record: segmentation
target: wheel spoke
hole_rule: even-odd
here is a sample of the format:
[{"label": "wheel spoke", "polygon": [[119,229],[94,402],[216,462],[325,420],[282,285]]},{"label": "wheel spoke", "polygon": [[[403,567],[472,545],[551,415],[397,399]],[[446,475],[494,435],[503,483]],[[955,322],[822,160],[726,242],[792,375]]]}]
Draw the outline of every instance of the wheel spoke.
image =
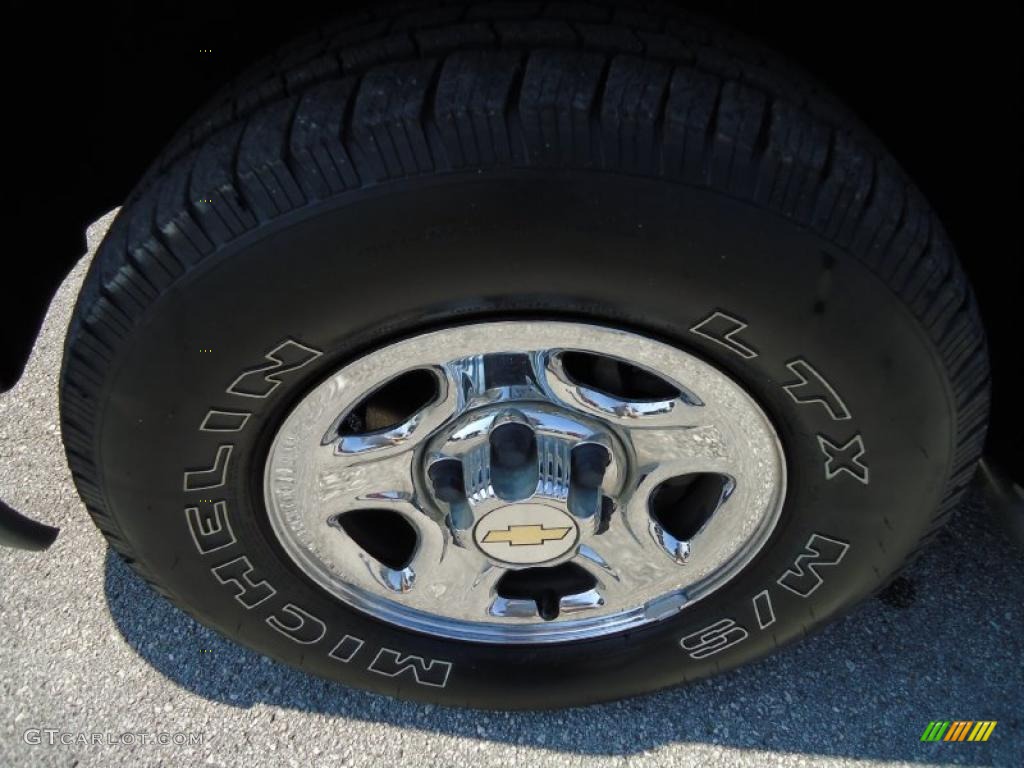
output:
[{"label": "wheel spoke", "polygon": [[664,580],[667,559],[663,552],[658,551],[644,530],[635,537],[624,525],[611,527],[588,544],[582,545],[573,562],[588,571],[597,582],[596,588],[609,604],[626,604],[644,590],[646,584]]},{"label": "wheel spoke", "polygon": [[719,429],[713,425],[690,427],[649,427],[638,425],[628,430],[627,434],[633,448],[638,474],[650,476],[655,473],[662,478],[670,476],[696,472],[716,472],[727,473],[733,463],[730,448]]},{"label": "wheel spoke", "polygon": [[449,540],[440,552],[432,548],[418,552],[408,567],[414,572],[417,583],[416,594],[410,604],[429,609],[437,606],[437,601],[452,602],[460,606],[461,612],[480,621],[487,620],[489,610],[496,596],[495,587],[504,570],[490,563],[475,551],[453,545]]},{"label": "wheel spoke", "polygon": [[353,455],[339,455],[332,446],[322,447],[318,463],[317,487],[321,509],[333,513],[380,504],[411,503],[415,493],[413,474],[414,453],[411,449],[370,451]]}]

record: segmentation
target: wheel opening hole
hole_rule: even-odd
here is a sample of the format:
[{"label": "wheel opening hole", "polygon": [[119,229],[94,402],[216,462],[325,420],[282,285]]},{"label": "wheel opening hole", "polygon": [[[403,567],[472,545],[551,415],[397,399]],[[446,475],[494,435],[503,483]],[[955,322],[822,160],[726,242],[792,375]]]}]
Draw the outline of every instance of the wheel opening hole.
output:
[{"label": "wheel opening hole", "polygon": [[567,351],[559,354],[564,372],[573,383],[625,401],[638,402],[650,401],[655,402],[675,399],[682,396],[681,390],[657,374],[622,360],[602,355],[576,351]]},{"label": "wheel opening hole", "polygon": [[526,568],[507,572],[498,582],[496,589],[498,595],[507,599],[531,600],[536,603],[539,615],[546,620],[553,620],[559,616],[561,599],[567,596],[586,592],[596,587],[596,579],[580,566],[570,562],[566,562],[555,566]]},{"label": "wheel opening hole", "polygon": [[391,569],[400,570],[408,565],[412,558],[416,548],[418,538],[414,528],[401,514],[389,509],[361,509],[343,513],[332,520],[332,524],[341,529],[366,552],[372,557]]},{"label": "wheel opening hole", "polygon": [[376,389],[351,408],[339,424],[338,435],[342,437],[387,430],[404,423],[429,404],[440,398],[440,381],[438,375],[429,369],[414,369],[395,377]]},{"label": "wheel opening hole", "polygon": [[735,483],[731,476],[715,473],[692,473],[671,478],[660,484],[651,495],[649,511],[653,519],[667,532],[679,541],[689,541],[700,531],[733,491]]}]

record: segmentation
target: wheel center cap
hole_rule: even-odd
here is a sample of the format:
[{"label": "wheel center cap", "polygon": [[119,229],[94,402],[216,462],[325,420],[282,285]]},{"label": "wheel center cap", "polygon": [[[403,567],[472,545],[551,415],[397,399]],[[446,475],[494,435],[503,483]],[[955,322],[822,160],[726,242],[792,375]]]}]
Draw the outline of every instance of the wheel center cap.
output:
[{"label": "wheel center cap", "polygon": [[500,507],[481,518],[473,530],[474,540],[481,551],[492,560],[514,565],[531,565],[545,563],[563,556],[575,546],[579,537],[579,531],[575,522],[568,514],[549,504],[536,502],[532,503],[515,503]]}]

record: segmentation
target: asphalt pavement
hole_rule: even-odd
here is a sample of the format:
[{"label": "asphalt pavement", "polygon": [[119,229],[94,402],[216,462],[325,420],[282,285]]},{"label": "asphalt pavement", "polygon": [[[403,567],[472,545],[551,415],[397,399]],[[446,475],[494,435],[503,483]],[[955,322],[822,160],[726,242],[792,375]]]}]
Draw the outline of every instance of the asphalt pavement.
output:
[{"label": "asphalt pavement", "polygon": [[[64,332],[89,255],[70,274],[53,302],[22,382],[0,398],[0,497],[31,516],[63,528],[55,545],[46,554],[0,550],[0,766],[461,766],[750,766],[1024,765],[1024,549],[1010,540],[996,515],[974,494],[956,514],[947,530],[889,590],[816,635],[766,660],[693,686],[611,704],[545,713],[495,713],[410,704],[309,677],[232,643],[181,613],[149,588],[109,549],[76,495],[61,446],[56,387]],[[931,720],[994,720],[999,722],[986,743],[922,743],[920,737]],[[89,229],[90,255],[109,222],[109,215]]]}]

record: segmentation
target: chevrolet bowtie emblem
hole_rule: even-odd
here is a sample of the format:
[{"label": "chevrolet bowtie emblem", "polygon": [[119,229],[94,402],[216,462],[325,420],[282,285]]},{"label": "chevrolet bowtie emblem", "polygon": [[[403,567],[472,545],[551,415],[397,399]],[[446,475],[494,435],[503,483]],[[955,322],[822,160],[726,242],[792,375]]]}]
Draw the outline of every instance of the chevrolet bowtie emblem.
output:
[{"label": "chevrolet bowtie emblem", "polygon": [[526,525],[510,525],[505,530],[497,529],[489,531],[482,540],[482,543],[492,544],[505,542],[512,546],[528,546],[541,545],[547,541],[562,540],[572,528],[566,527],[545,528],[542,524],[528,524]]}]

